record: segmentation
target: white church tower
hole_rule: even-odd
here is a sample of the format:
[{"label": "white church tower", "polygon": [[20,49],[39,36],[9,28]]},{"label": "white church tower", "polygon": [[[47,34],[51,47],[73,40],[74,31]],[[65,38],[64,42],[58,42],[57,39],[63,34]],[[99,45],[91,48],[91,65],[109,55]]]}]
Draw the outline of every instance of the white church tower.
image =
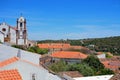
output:
[{"label": "white church tower", "polygon": [[21,17],[17,19],[17,23],[16,36],[16,44],[19,45],[27,45],[27,34],[26,23],[26,19],[25,18],[21,16]]}]

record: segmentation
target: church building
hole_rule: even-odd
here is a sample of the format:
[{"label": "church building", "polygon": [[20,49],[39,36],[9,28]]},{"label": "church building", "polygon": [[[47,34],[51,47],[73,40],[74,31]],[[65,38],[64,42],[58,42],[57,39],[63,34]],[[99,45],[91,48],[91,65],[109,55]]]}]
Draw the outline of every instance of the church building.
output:
[{"label": "church building", "polygon": [[27,38],[27,32],[26,23],[26,19],[25,18],[21,16],[21,17],[17,19],[17,22],[16,27],[13,27],[9,25],[4,22],[0,24],[0,42],[5,43],[5,42],[13,45],[25,45],[25,46],[29,45],[29,43],[27,43],[31,41],[27,41],[29,40]]}]

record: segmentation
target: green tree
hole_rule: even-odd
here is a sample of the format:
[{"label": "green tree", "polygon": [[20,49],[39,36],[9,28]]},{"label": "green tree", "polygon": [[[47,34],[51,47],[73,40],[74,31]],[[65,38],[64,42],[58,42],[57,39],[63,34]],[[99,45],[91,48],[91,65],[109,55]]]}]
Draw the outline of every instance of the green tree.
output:
[{"label": "green tree", "polygon": [[48,50],[46,49],[41,49],[37,46],[32,46],[34,47],[30,47],[27,49],[28,51],[40,54],[44,54],[48,53]]},{"label": "green tree", "polygon": [[24,46],[20,45],[12,45],[12,47],[18,48],[24,50],[28,49]]},{"label": "green tree", "polygon": [[85,58],[82,62],[87,64],[95,70],[96,72],[100,70],[100,69],[104,69],[104,66],[99,60],[96,56],[92,55],[88,56],[86,59]]},{"label": "green tree", "polygon": [[70,67],[68,69],[71,71],[79,71],[82,75],[87,76],[93,76],[94,74],[94,70],[86,64],[73,64],[68,66]]},{"label": "green tree", "polygon": [[59,72],[66,71],[67,70],[67,66],[65,62],[64,61],[60,61],[58,62],[53,64],[49,66],[50,69],[55,72]]},{"label": "green tree", "polygon": [[104,75],[113,74],[115,73],[111,70],[106,68],[102,69],[96,73],[98,74],[96,75]]}]

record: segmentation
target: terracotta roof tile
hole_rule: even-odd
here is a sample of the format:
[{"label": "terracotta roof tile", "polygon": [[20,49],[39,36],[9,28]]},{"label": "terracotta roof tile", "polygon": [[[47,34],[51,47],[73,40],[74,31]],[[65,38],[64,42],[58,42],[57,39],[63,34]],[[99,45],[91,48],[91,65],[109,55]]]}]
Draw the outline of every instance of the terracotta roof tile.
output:
[{"label": "terracotta roof tile", "polygon": [[11,28],[15,30],[17,30],[17,27],[8,26]]},{"label": "terracotta roof tile", "polygon": [[120,80],[120,73],[118,73],[114,75],[110,80]]},{"label": "terracotta roof tile", "polygon": [[41,48],[54,49],[52,48],[56,49],[65,48],[69,48],[70,46],[70,44],[65,43],[67,44],[63,43],[44,43],[42,44],[38,44],[38,47]]},{"label": "terracotta roof tile", "polygon": [[110,69],[114,71],[118,70],[118,69],[120,66],[120,61],[104,61],[101,63],[103,63],[105,67]]},{"label": "terracotta roof tile", "polygon": [[10,70],[6,70],[0,71],[0,80],[22,80],[22,78],[17,70],[18,69],[14,69]]},{"label": "terracotta roof tile", "polygon": [[20,59],[17,57],[13,57],[4,61],[0,62],[0,67],[2,67],[14,62],[18,61]]},{"label": "terracotta roof tile", "polygon": [[72,58],[83,59],[87,57],[87,55],[80,52],[67,51],[60,51],[56,52],[52,54],[51,53],[51,57],[62,58]]},{"label": "terracotta roof tile", "polygon": [[72,49],[70,48],[75,49],[80,49],[84,48],[87,49],[87,48],[80,46],[71,46],[70,44],[66,43],[40,43],[42,44],[38,44],[39,49],[40,48],[51,49],[66,49],[64,50],[68,49]]}]

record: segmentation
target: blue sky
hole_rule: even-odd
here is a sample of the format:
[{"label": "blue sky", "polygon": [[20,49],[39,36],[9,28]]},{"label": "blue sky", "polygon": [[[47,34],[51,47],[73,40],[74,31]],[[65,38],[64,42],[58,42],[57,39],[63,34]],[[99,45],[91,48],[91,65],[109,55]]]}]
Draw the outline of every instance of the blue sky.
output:
[{"label": "blue sky", "polygon": [[29,39],[36,40],[55,39],[74,39],[93,38],[105,37],[114,36],[120,36],[120,0],[1,0],[0,3],[0,23],[4,22],[4,21],[8,24],[12,26],[16,26],[16,18],[19,18],[21,13],[22,13],[25,18],[27,19],[28,37]]}]

